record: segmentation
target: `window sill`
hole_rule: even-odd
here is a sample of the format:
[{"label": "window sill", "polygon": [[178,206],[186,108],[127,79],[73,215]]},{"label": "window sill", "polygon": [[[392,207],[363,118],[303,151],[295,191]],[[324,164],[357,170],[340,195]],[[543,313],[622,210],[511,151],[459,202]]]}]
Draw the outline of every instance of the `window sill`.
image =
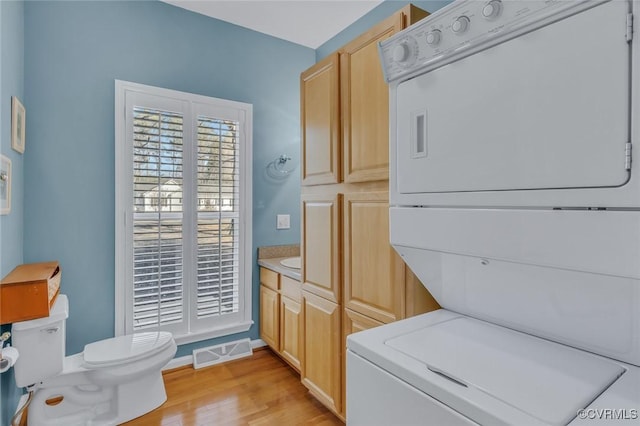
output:
[{"label": "window sill", "polygon": [[174,339],[177,345],[182,345],[202,341],[248,331],[253,324],[252,320],[247,322],[237,323],[226,325],[222,327],[191,333],[178,335],[174,334]]}]

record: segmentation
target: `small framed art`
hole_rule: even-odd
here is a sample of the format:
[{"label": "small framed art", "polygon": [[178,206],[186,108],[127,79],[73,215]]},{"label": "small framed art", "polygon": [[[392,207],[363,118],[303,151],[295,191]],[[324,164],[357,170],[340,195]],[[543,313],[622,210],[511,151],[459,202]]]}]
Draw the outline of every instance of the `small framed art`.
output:
[{"label": "small framed art", "polygon": [[10,213],[11,207],[11,160],[7,157],[3,155],[0,155],[0,215],[6,215]]},{"label": "small framed art", "polygon": [[11,143],[13,149],[21,153],[24,153],[25,147],[26,113],[25,108],[17,97],[13,95],[12,100]]}]

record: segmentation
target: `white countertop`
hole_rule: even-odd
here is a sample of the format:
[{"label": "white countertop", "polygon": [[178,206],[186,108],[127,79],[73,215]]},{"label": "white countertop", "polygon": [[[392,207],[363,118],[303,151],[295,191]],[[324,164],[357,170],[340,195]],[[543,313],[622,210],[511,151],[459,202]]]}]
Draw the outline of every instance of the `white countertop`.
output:
[{"label": "white countertop", "polygon": [[287,257],[269,258],[258,259],[258,264],[261,266],[301,282],[301,270],[285,267],[279,262],[292,256]]}]

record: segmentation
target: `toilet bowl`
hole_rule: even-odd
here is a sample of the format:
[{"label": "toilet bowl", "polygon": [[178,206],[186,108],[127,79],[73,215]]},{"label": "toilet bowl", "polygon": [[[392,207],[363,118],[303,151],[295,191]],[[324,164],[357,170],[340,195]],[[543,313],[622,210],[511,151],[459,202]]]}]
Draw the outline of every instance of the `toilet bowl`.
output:
[{"label": "toilet bowl", "polygon": [[65,322],[68,315],[68,301],[65,295],[59,295],[49,317],[12,324],[13,344],[22,354],[15,366],[16,384],[34,392],[28,415],[28,426],[79,425],[116,425],[140,416],[160,406],[167,398],[160,370],[174,357],[177,347],[170,332],[147,332],[115,337],[86,345],[83,352],[65,358]]}]

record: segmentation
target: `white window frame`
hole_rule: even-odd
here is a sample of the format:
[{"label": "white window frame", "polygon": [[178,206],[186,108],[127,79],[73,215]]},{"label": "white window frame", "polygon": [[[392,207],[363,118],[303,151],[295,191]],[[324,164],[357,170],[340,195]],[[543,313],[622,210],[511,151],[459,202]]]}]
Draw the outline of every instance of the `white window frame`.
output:
[{"label": "white window frame", "polygon": [[[195,284],[194,273],[185,267],[183,273],[183,302],[189,305],[184,318],[187,323],[186,330],[173,331],[176,343],[184,344],[247,331],[252,325],[252,167],[252,104],[215,98],[119,80],[115,80],[115,239],[115,336],[133,333],[133,239],[131,234],[133,221],[133,146],[127,143],[127,100],[143,97],[157,98],[168,105],[182,104],[184,128],[183,138],[185,149],[183,159],[190,155],[195,162],[196,150],[187,148],[195,145],[197,127],[191,125],[202,112],[211,117],[239,121],[240,200],[239,213],[240,234],[239,249],[240,264],[239,269],[239,315],[234,316],[233,322],[223,321],[208,324],[204,327],[195,320],[195,308],[196,292],[189,288],[189,282]],[[196,182],[196,171],[194,167],[191,176],[184,175],[184,204],[193,205],[194,214],[183,216],[184,229],[190,229],[198,208],[193,182]],[[183,239],[185,250],[195,250],[196,237],[185,232]]]}]

